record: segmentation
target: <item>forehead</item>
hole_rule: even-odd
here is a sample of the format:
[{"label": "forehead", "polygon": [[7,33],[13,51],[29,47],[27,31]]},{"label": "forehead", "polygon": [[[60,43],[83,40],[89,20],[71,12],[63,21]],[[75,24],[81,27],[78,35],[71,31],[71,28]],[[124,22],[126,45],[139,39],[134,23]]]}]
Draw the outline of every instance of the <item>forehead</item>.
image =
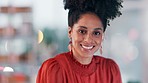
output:
[{"label": "forehead", "polygon": [[90,13],[88,13],[81,15],[80,18],[76,24],[74,24],[74,26],[79,27],[79,26],[83,26],[87,28],[88,29],[100,28],[104,29],[103,28],[102,22],[99,17],[94,14]]}]

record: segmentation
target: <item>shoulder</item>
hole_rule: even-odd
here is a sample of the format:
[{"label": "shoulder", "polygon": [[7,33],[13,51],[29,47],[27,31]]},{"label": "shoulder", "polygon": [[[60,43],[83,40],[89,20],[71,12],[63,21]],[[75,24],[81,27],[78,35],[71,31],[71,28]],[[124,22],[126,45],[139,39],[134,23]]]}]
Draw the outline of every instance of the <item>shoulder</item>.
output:
[{"label": "shoulder", "polygon": [[55,58],[51,58],[43,62],[40,68],[38,74],[38,78],[39,76],[41,80],[41,77],[46,78],[46,76],[49,77],[52,75],[53,75],[57,72],[61,71],[59,63],[57,62]]},{"label": "shoulder", "polygon": [[65,54],[67,53],[60,53],[62,54],[57,54],[55,57],[47,59],[47,60],[43,62],[41,67],[43,67],[47,69],[51,67],[52,68],[57,68],[61,65],[59,65],[59,60],[64,60],[65,58]]},{"label": "shoulder", "polygon": [[[37,79],[36,78],[37,83],[55,83],[56,79],[57,77],[59,82],[60,80],[61,82],[63,69],[61,66],[58,60],[60,59],[64,59],[63,55],[64,53],[56,55],[54,58],[51,58],[43,62],[38,72]],[[56,78],[52,78],[55,77],[56,77]]]},{"label": "shoulder", "polygon": [[101,66],[106,68],[109,69],[113,69],[118,70],[119,69],[118,65],[113,59],[107,58],[100,56],[95,56],[96,62],[100,64],[98,65],[102,65]]},{"label": "shoulder", "polygon": [[47,69],[48,68],[59,68],[59,67],[63,65],[61,64],[65,64],[67,60],[66,56],[69,55],[69,52],[65,52],[63,53],[57,54],[55,57],[47,59],[48,60],[44,61],[41,67],[43,67]]},{"label": "shoulder", "polygon": [[110,64],[111,63],[112,64],[116,64],[116,63],[113,59],[104,57],[102,56],[94,56],[95,60],[99,63],[103,63]]},{"label": "shoulder", "polygon": [[98,63],[98,67],[101,67],[97,69],[101,69],[101,70],[104,74],[105,77],[108,77],[108,79],[112,79],[110,80],[112,81],[107,83],[122,83],[121,74],[120,75],[120,70],[116,62],[112,59],[99,56],[97,56],[95,57]]}]

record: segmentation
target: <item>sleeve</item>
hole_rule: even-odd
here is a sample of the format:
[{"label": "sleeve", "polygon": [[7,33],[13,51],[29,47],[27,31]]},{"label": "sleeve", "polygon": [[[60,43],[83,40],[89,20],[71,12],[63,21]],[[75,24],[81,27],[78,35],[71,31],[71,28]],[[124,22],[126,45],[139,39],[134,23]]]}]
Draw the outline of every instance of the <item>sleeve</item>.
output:
[{"label": "sleeve", "polygon": [[60,66],[57,61],[53,58],[54,59],[50,59],[44,62],[38,72],[37,78],[36,79],[36,83],[63,83],[62,80],[62,68],[61,70]]},{"label": "sleeve", "polygon": [[114,61],[110,59],[108,59],[107,63],[108,61],[108,72],[110,73],[109,78],[110,78],[110,82],[108,83],[122,83],[122,81],[120,71],[118,66],[115,61]]}]

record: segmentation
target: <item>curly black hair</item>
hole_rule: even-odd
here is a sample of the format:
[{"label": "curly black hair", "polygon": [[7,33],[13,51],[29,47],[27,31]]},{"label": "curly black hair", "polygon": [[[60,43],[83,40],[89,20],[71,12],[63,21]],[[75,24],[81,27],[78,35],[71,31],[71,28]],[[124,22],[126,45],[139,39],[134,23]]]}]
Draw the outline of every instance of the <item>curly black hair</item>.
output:
[{"label": "curly black hair", "polygon": [[62,1],[64,2],[64,7],[65,11],[67,9],[69,9],[68,16],[68,25],[71,27],[78,21],[81,15],[89,12],[96,14],[101,20],[103,24],[104,28],[104,32],[106,29],[107,25],[109,25],[109,21],[114,19],[114,18],[118,17],[122,14],[119,10],[123,7],[122,4],[123,1],[121,0],[66,0]]}]

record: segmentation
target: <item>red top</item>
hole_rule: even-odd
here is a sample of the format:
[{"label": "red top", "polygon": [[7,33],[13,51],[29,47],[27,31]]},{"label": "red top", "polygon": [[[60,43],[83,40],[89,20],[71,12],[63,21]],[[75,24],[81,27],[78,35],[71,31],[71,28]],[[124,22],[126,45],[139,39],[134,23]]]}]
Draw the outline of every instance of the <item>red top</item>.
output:
[{"label": "red top", "polygon": [[38,73],[37,80],[36,78],[36,83],[122,83],[122,82],[119,69],[118,66],[113,60],[105,58],[98,56],[93,56],[92,62],[91,63],[87,65],[83,65],[74,59],[71,53],[72,52],[66,52],[68,53],[64,53],[60,54],[53,58],[49,59],[43,63]]}]

